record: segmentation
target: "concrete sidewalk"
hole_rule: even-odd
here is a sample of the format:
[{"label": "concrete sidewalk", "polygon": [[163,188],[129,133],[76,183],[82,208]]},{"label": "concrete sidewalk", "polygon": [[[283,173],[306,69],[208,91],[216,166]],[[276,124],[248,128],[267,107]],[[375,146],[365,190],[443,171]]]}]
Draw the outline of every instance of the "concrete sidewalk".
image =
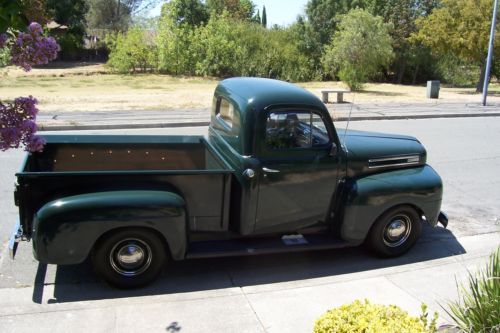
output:
[{"label": "concrete sidewalk", "polygon": [[0,289],[0,326],[4,332],[32,332],[35,327],[38,332],[67,332],[68,328],[73,332],[275,332],[311,332],[315,319],[328,309],[359,299],[368,299],[373,303],[398,305],[414,315],[419,315],[421,302],[428,304],[431,312],[440,312],[439,324],[445,324],[448,320],[440,306],[457,297],[456,281],[465,281],[468,270],[474,270],[486,262],[488,255],[499,245],[500,233],[494,233],[457,238],[442,228],[436,237],[435,232],[425,235],[412,251],[403,257],[385,260],[375,260],[364,252],[356,249],[281,255],[214,259],[174,263],[168,274],[151,286],[144,289],[125,291],[114,290],[100,283],[66,283],[57,280],[56,266],[49,266],[43,274],[37,273],[38,283],[33,287],[25,287]]},{"label": "concrete sidewalk", "polygon": [[[42,111],[38,118],[39,130],[43,131],[101,129],[159,128],[166,127],[207,126],[210,119],[210,110],[206,109],[174,110],[140,110],[89,112],[71,112],[66,111],[46,113]],[[364,120],[391,119],[416,119],[454,117],[479,117],[500,116],[500,103],[494,102],[484,108],[481,104],[445,103],[438,100],[430,100],[423,103],[358,103],[326,104],[334,121],[346,121],[351,114],[351,121]]]}]

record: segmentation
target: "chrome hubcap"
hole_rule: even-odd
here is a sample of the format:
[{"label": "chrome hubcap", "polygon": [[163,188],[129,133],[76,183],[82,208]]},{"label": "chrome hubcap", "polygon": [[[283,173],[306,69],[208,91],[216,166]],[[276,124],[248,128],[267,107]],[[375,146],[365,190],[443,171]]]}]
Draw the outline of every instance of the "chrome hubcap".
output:
[{"label": "chrome hubcap", "polygon": [[138,239],[127,239],[115,244],[110,253],[110,263],[112,268],[118,273],[125,276],[134,276],[142,273],[149,268],[152,259],[151,250],[148,244]]},{"label": "chrome hubcap", "polygon": [[409,217],[405,215],[399,215],[394,217],[386,226],[384,230],[384,244],[390,247],[396,247],[402,245],[408,238],[411,232],[411,221]]}]

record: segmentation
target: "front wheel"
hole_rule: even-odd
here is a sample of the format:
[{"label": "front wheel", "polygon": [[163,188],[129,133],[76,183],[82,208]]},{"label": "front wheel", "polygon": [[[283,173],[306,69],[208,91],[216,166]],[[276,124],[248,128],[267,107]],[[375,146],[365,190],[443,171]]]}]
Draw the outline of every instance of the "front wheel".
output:
[{"label": "front wheel", "polygon": [[378,254],[385,257],[396,257],[408,251],[416,242],[420,236],[422,227],[421,224],[421,218],[414,208],[405,205],[392,208],[380,216],[372,227],[367,239],[367,245]]},{"label": "front wheel", "polygon": [[107,282],[111,285],[120,288],[135,288],[151,283],[161,272],[167,259],[166,250],[162,241],[154,232],[143,229],[123,229],[111,233],[98,242],[92,254],[92,259],[93,265],[98,274]]}]

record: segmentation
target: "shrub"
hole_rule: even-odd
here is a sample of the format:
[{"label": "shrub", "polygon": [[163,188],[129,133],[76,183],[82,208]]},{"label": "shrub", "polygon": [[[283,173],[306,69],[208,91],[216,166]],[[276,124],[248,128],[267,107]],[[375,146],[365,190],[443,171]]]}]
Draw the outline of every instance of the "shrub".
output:
[{"label": "shrub", "polygon": [[465,332],[478,332],[483,333],[496,332],[500,332],[500,246],[490,257],[487,266],[476,275],[469,273],[468,283],[467,288],[464,287],[460,288],[460,300],[449,304],[449,311],[445,310],[460,328]]},{"label": "shrub", "polygon": [[108,64],[111,68],[120,73],[127,73],[139,71],[145,72],[145,71],[157,68],[156,60],[157,54],[153,36],[146,30],[136,27],[129,29],[125,34],[118,34],[109,39],[110,52]]},{"label": "shrub", "polygon": [[361,88],[362,83],[366,82],[370,78],[378,73],[382,67],[387,67],[394,56],[392,45],[392,40],[388,32],[388,26],[383,21],[381,17],[371,15],[370,13],[362,9],[353,9],[347,14],[342,16],[339,26],[339,30],[335,33],[329,46],[327,46],[322,61],[326,73],[329,73],[333,78],[338,72],[341,79],[346,79],[346,83],[354,90]]},{"label": "shrub", "polygon": [[318,76],[316,67],[300,49],[296,31],[288,28],[266,29],[259,24],[246,20],[238,20],[230,16],[226,10],[219,14],[213,12],[206,24],[190,25],[172,20],[171,16],[167,10],[159,20],[158,43],[159,71],[171,74],[213,76],[221,77],[232,76],[254,76],[274,78],[291,81],[306,81]]},{"label": "shrub", "polygon": [[[0,150],[4,151],[8,149],[24,146],[25,150],[31,152],[42,151],[45,143],[44,139],[36,135],[37,128],[36,123],[36,117],[38,110],[36,106],[37,100],[31,96],[27,97],[18,97],[12,102],[5,102],[0,101]],[[57,57],[60,47],[53,37],[48,37],[43,34],[42,26],[36,22],[32,22],[28,27],[27,32],[23,32],[11,29],[6,33],[0,31],[0,47],[2,63],[11,63],[21,67],[26,71],[30,71],[33,65],[46,64]]]},{"label": "shrub", "polygon": [[165,73],[171,74],[182,75],[184,74],[191,75],[195,74],[196,59],[197,55],[192,50],[193,46],[193,29],[186,25],[174,25],[168,17],[161,17],[159,23],[157,42],[158,54],[158,70]]},{"label": "shrub", "polygon": [[437,68],[442,80],[444,82],[456,87],[474,87],[477,83],[477,79],[480,75],[480,70],[478,66],[464,61],[450,54],[439,59],[437,63]]},{"label": "shrub", "polygon": [[428,325],[427,320],[426,306],[422,305],[423,315],[419,318],[411,316],[406,312],[394,305],[381,305],[371,304],[367,299],[363,302],[357,300],[352,303],[328,311],[324,314],[315,322],[314,333],[428,333],[436,331],[435,324],[437,320],[437,312],[432,320]]},{"label": "shrub", "polygon": [[0,48],[0,68],[3,67],[7,66],[9,65],[11,60],[10,51],[8,48]]},{"label": "shrub", "polygon": [[194,52],[192,53],[196,55],[196,74],[204,76],[232,76],[238,73],[235,65],[238,46],[232,20],[229,18],[228,13],[224,11],[221,16],[212,15],[207,24],[196,29],[194,34],[192,43]]}]

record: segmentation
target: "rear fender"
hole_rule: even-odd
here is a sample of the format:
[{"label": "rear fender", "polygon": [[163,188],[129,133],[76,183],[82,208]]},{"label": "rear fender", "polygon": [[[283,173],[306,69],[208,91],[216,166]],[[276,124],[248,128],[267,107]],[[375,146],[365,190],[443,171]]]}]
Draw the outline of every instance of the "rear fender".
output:
[{"label": "rear fender", "polygon": [[374,222],[387,210],[397,205],[409,205],[415,207],[419,213],[425,216],[427,221],[432,225],[436,225],[440,210],[443,190],[441,178],[430,166],[391,171],[372,175],[347,182],[345,203],[341,233],[342,239],[357,244],[363,242]]},{"label": "rear fender", "polygon": [[97,240],[104,234],[116,228],[133,227],[140,227],[153,229],[160,233],[166,241],[173,259],[183,259],[187,246],[187,219],[185,200],[175,193],[163,191],[111,191],[101,192],[65,197],[45,204],[35,215],[33,227],[33,249],[35,258],[41,262],[56,264],[74,264],[83,262],[86,258]]}]

